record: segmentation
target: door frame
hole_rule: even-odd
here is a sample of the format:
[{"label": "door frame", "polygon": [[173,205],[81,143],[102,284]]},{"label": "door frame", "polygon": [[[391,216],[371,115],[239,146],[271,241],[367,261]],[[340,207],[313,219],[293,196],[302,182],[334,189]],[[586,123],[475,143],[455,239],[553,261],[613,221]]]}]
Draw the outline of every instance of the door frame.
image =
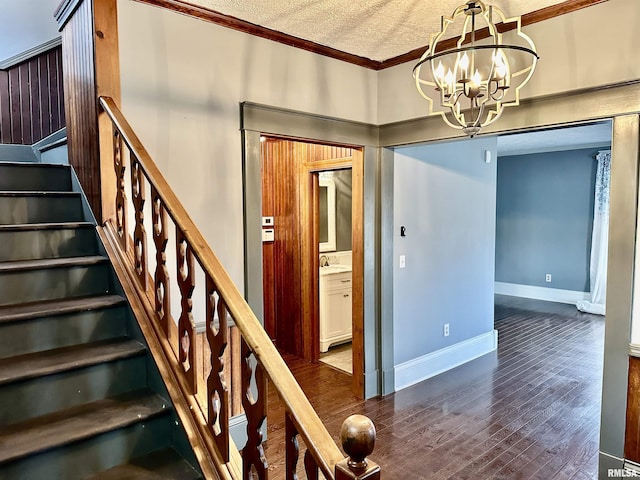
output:
[{"label": "door frame", "polygon": [[[311,332],[303,337],[303,350],[313,362],[318,361],[320,356],[319,341],[319,280],[318,183],[317,172],[350,168],[352,173],[352,389],[355,396],[363,396],[364,364],[363,360],[364,344],[363,332],[364,328],[364,280],[363,191],[364,167],[362,150],[354,147],[350,158],[340,159],[332,159],[302,164],[300,176],[302,241],[302,272],[303,332]],[[304,279],[312,279],[306,283]]]}]

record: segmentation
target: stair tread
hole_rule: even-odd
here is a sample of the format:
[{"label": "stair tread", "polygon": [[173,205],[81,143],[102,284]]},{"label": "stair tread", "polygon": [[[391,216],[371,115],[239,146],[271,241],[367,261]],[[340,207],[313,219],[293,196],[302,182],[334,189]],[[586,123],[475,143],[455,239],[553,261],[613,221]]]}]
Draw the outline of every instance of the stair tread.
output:
[{"label": "stair tread", "polygon": [[10,191],[6,190],[4,191],[0,191],[0,197],[49,197],[53,196],[66,197],[80,197],[80,193],[71,191],[42,191],[22,190],[18,190]]},{"label": "stair tread", "polygon": [[155,417],[169,411],[166,401],[154,393],[143,390],[129,393],[119,396],[88,403],[5,427],[0,430],[0,464],[20,459],[33,454],[69,444]]},{"label": "stair tread", "polygon": [[168,480],[172,479],[187,480],[197,480],[202,478],[198,472],[183,458],[172,449],[162,449],[132,460],[126,464],[119,465],[110,469],[90,477],[88,480]]},{"label": "stair tread", "polygon": [[105,362],[113,361],[139,355],[145,352],[145,347],[137,341],[124,338],[117,338],[85,344],[76,345],[0,359],[0,385],[39,377],[90,366]]},{"label": "stair tread", "polygon": [[118,295],[97,295],[87,297],[69,298],[22,304],[0,306],[0,324],[21,321],[45,316],[60,315],[111,307],[125,303],[124,298]]},{"label": "stair tread", "polygon": [[91,255],[93,256],[70,257],[46,259],[24,260],[4,262],[0,262],[0,273],[14,271],[31,270],[62,267],[73,266],[85,266],[107,262],[109,258],[99,255]]},{"label": "stair tread", "polygon": [[89,228],[93,228],[94,224],[90,222],[53,222],[51,223],[39,223],[17,224],[0,225],[0,232],[5,231],[23,231],[44,230],[67,229]]},{"label": "stair tread", "polygon": [[70,169],[69,165],[56,163],[24,162],[0,161],[0,166],[16,166],[29,168],[30,167],[41,167],[57,169]]}]

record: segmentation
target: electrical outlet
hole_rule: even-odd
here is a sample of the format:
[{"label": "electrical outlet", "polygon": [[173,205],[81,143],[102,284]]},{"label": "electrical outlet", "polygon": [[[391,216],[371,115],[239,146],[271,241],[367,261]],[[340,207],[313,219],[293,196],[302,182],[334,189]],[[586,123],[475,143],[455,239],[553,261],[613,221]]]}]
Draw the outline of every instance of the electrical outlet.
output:
[{"label": "electrical outlet", "polygon": [[545,275],[545,281],[548,283],[552,282],[552,275],[549,273]]},{"label": "electrical outlet", "polygon": [[443,331],[444,337],[448,337],[449,335],[449,324],[448,323],[444,325]]}]

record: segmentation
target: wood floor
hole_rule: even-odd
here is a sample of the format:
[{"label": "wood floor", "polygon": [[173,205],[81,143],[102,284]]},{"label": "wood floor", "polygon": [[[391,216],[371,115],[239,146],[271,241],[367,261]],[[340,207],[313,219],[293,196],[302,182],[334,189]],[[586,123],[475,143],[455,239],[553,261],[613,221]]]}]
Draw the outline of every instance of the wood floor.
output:
[{"label": "wood floor", "polygon": [[[373,459],[381,465],[384,478],[409,480],[430,479],[541,479],[597,479],[597,468],[604,328],[604,318],[578,312],[573,306],[496,296],[495,325],[499,332],[499,351],[391,395],[366,401],[358,401],[350,393],[351,377],[324,364],[309,364],[293,357],[286,357],[287,362],[316,410],[337,442],[341,423],[349,414],[362,413],[375,420],[378,436]],[[269,406],[268,441],[265,448],[270,465],[270,478],[284,478],[284,454],[277,445],[282,445],[284,422],[278,399],[270,393]],[[306,478],[300,466],[299,478]]]}]

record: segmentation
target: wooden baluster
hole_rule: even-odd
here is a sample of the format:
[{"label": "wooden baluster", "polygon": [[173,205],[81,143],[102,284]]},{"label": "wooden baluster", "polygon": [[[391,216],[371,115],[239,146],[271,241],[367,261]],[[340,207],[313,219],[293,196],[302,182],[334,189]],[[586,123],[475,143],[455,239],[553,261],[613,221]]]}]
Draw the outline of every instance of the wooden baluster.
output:
[{"label": "wooden baluster", "polygon": [[116,230],[121,246],[125,252],[127,249],[127,235],[126,224],[127,226],[125,183],[124,177],[126,169],[122,153],[122,138],[120,132],[114,129],[113,141],[114,167],[116,179],[115,217],[116,225]]},{"label": "wooden baluster", "polygon": [[169,274],[166,262],[166,248],[168,243],[167,216],[166,210],[156,188],[151,185],[152,207],[153,238],[156,250],[156,267],[154,277],[155,303],[155,311],[159,319],[162,330],[167,338],[169,338],[170,307]]},{"label": "wooden baluster", "polygon": [[304,460],[306,475],[307,473],[307,480],[319,480],[319,472],[317,464],[310,450],[306,450]]},{"label": "wooden baluster", "polygon": [[146,235],[144,225],[144,207],[145,199],[144,176],[139,161],[132,155],[130,159],[132,201],[134,206],[135,222],[133,241],[134,266],[141,286],[146,290],[147,280],[147,270],[146,265],[147,261],[146,242]]},{"label": "wooden baluster", "polygon": [[[224,379],[224,371],[225,365],[224,356],[228,341],[227,336],[228,328],[226,303],[219,295],[212,279],[207,274],[206,283],[207,300],[206,305],[206,315],[207,321],[206,336],[211,350],[211,371],[207,380],[208,418],[208,423],[213,432],[216,443],[223,457],[224,462],[229,462],[229,409],[230,409],[228,388]],[[216,313],[218,326],[215,325]]]},{"label": "wooden baluster", "polygon": [[196,360],[195,351],[195,328],[192,311],[193,305],[192,295],[195,287],[194,266],[194,259],[193,254],[189,245],[181,230],[176,229],[177,252],[177,278],[181,296],[181,312],[178,324],[179,357],[192,394],[197,392]]},{"label": "wooden baluster", "polygon": [[[266,480],[268,473],[268,464],[264,454],[261,429],[266,417],[267,389],[266,377],[261,365],[257,362],[254,370],[251,359],[252,353],[243,338],[242,341],[241,351],[242,361],[242,402],[247,420],[247,442],[242,451],[243,463],[243,480],[250,480],[252,466],[255,470],[259,480]],[[251,381],[254,375],[257,393],[255,400],[251,390]]]},{"label": "wooden baluster", "polygon": [[335,473],[335,480],[380,480],[380,466],[365,458],[372,453],[375,444],[376,434],[374,423],[368,417],[361,415],[352,415],[343,422],[341,430],[341,440],[343,449],[348,456],[348,458],[336,464]]},{"label": "wooden baluster", "polygon": [[299,451],[298,432],[288,413],[285,413],[285,451],[286,473],[286,480],[299,480],[296,472],[299,455]]}]

